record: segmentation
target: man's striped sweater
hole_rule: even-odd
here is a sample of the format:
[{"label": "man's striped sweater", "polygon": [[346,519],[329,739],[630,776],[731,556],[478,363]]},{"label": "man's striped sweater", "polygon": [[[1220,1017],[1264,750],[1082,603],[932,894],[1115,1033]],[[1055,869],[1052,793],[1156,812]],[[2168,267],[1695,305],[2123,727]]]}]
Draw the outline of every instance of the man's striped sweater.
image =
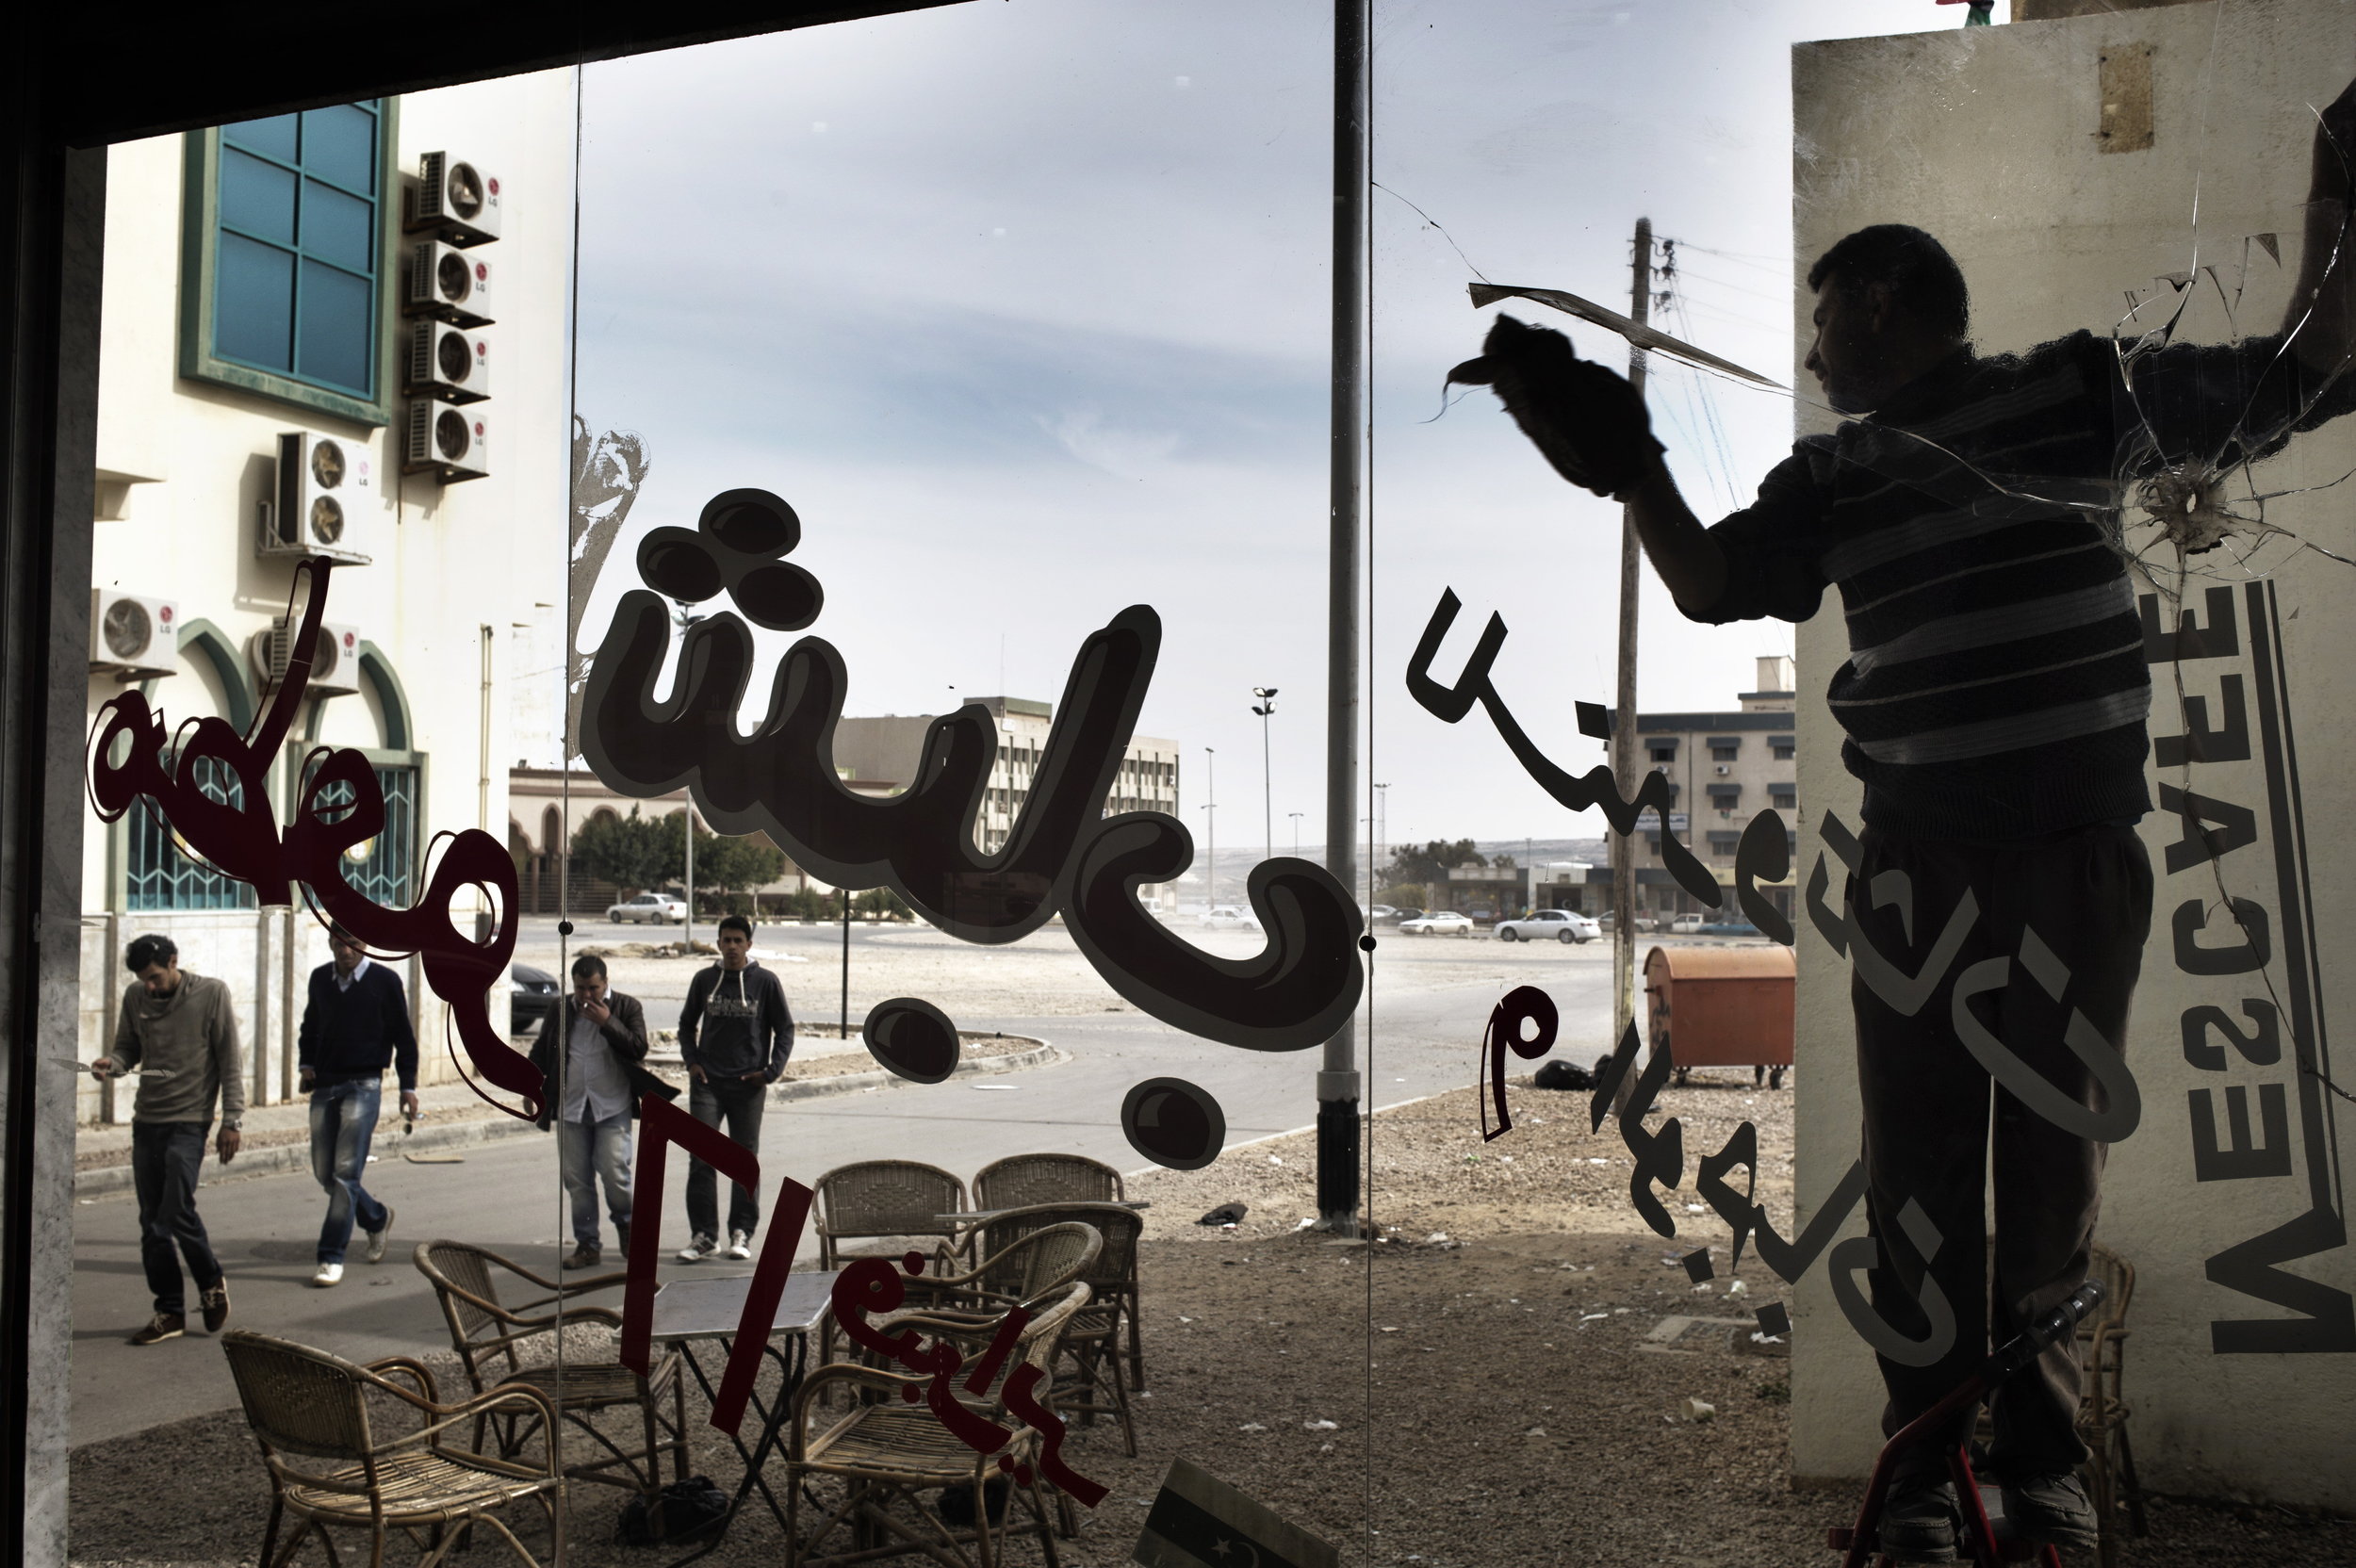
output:
[{"label": "man's striped sweater", "polygon": [[2164,464],[2202,463],[2217,470],[2278,449],[2289,434],[2356,408],[2356,375],[2329,384],[2300,368],[2276,337],[2226,346],[2178,346],[2141,355],[2125,375],[2111,340],[2082,332],[2018,355],[1980,358],[1962,349],[1868,416],[1803,441],[1762,482],[1757,502],[1709,531],[1727,559],[1726,590],[1696,620],[1808,619],[1828,582],[1841,587],[1852,652],[1829,685],[1830,707],[1846,732],[1843,761],[1865,784],[1864,821],[1888,832],[1925,838],[2015,841],[2138,816],[2151,808],[2143,773],[2151,684],[2132,580],[2116,543],[2118,514],[2141,477]]}]

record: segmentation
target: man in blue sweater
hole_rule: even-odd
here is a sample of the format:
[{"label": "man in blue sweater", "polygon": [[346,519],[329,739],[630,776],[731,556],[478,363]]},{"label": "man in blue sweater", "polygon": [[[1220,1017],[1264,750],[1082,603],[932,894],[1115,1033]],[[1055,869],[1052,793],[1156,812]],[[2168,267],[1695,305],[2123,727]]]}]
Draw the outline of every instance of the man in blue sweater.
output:
[{"label": "man in blue sweater", "polygon": [[324,1289],[339,1283],[355,1220],[366,1233],[368,1262],[384,1259],[394,1211],[368,1193],[361,1182],[380,1108],[382,1076],[388,1066],[397,1067],[402,1115],[415,1117],[417,1050],[403,986],[394,971],[371,961],[360,944],[339,926],[331,930],[332,962],[312,972],[299,1038],[300,1087],[310,1095],[309,1128],[314,1174],[330,1198],[320,1234],[314,1285]]}]

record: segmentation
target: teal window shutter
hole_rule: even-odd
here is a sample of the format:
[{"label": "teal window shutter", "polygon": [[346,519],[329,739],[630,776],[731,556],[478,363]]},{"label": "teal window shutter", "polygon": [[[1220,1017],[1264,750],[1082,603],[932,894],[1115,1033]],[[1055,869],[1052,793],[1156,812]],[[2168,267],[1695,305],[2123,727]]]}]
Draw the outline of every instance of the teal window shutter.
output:
[{"label": "teal window shutter", "polygon": [[221,129],[213,242],[212,355],[225,362],[370,401],[377,400],[384,204],[382,111],[374,100],[236,123]]}]

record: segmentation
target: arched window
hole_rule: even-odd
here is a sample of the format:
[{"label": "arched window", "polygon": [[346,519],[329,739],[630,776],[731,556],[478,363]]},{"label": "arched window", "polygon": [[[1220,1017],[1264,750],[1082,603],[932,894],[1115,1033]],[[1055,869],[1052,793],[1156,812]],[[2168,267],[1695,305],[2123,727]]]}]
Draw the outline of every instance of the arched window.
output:
[{"label": "arched window", "polygon": [[552,856],[560,856],[570,852],[564,838],[563,814],[558,807],[552,805],[545,808],[542,819],[541,848],[543,853]]}]

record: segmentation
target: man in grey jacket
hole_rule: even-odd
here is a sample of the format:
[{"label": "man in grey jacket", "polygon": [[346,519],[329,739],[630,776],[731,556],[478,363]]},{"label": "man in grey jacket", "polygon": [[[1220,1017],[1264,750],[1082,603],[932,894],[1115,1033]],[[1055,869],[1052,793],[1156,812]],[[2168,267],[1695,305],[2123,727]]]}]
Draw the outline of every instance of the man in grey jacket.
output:
[{"label": "man in grey jacket", "polygon": [[112,1053],[92,1064],[93,1075],[103,1080],[122,1070],[140,1072],[133,1123],[133,1164],[144,1271],[155,1300],[153,1319],[130,1336],[128,1343],[144,1346],[181,1336],[187,1327],[181,1257],[195,1279],[205,1331],[218,1333],[231,1313],[225,1278],[195,1206],[195,1190],[217,1095],[222,1122],[214,1146],[224,1166],[238,1152],[246,1092],[237,1022],[226,984],[180,969],[176,946],[168,937],[147,934],[128,944],[125,965],[139,979],[124,994]]},{"label": "man in grey jacket", "polygon": [[[692,1078],[691,1113],[707,1126],[725,1127],[731,1140],[757,1153],[767,1087],[780,1076],[792,1050],[794,1026],[782,988],[776,975],[749,958],[753,926],[745,917],[731,914],[722,919],[715,935],[722,960],[693,978],[679,1026],[679,1052]],[[758,1192],[732,1183],[728,1247],[718,1242],[716,1171],[700,1159],[691,1160],[685,1198],[694,1239],[677,1254],[681,1261],[699,1262],[716,1256],[748,1259],[759,1213]]]}]

